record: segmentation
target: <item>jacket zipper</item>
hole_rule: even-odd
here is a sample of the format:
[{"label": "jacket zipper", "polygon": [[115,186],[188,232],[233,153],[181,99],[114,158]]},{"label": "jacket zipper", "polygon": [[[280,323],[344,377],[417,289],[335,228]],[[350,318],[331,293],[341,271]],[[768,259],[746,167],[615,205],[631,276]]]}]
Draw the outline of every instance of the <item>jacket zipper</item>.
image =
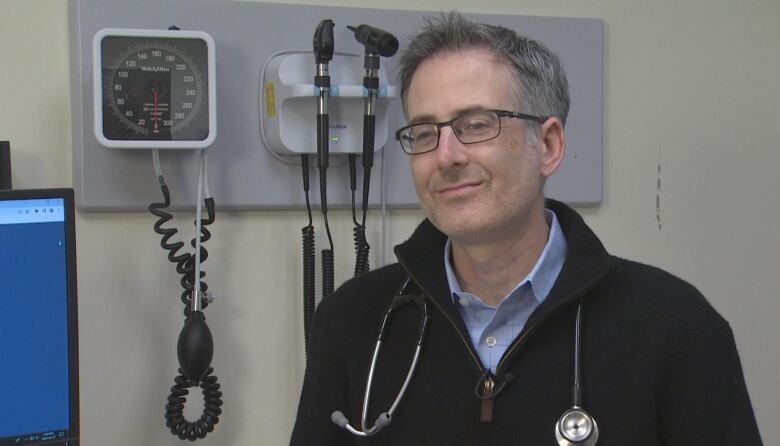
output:
[{"label": "jacket zipper", "polygon": [[524,340],[535,328],[538,324],[548,318],[544,317],[537,320],[527,329],[523,335],[513,342],[500,360],[496,366],[497,375],[501,367],[514,353],[514,352]]},{"label": "jacket zipper", "polygon": [[[430,300],[434,305],[451,325],[459,336],[462,344],[466,349],[481,376],[484,376],[486,370],[485,369],[467,339],[446,311],[440,306],[439,302],[432,298]],[[399,258],[399,263],[403,266],[407,273],[420,288],[425,295],[432,296],[432,294],[425,289],[415,277],[405,263]]]},{"label": "jacket zipper", "polygon": [[[492,376],[488,376],[483,382],[483,384],[480,413],[480,421],[487,423],[492,422],[494,410],[493,409],[495,381],[493,380]],[[486,375],[487,370],[483,366],[466,337],[449,315],[440,305],[436,299],[431,298],[430,300],[450,324],[458,335],[462,343],[466,349],[480,374],[480,378]],[[512,354],[528,335],[544,318],[538,320],[519,338],[511,344],[510,348],[497,365],[496,369],[497,373],[505,360]],[[399,262],[424,294],[431,296],[433,295],[425,289],[415,277],[405,263],[399,257]]]},{"label": "jacket zipper", "polygon": [[484,423],[491,423],[493,419],[493,408],[494,398],[493,400],[495,382],[491,376],[488,376],[483,382],[482,396],[485,398],[481,399],[480,417],[480,421]]}]

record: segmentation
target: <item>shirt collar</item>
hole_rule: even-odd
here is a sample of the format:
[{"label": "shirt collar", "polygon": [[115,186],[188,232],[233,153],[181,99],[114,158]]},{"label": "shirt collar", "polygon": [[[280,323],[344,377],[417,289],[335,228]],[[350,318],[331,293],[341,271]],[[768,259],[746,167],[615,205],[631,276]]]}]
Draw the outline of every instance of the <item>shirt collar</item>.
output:
[{"label": "shirt collar", "polygon": [[[564,264],[567,244],[558,220],[554,212],[549,209],[544,209],[545,216],[550,228],[548,239],[543,251],[530,273],[506,296],[508,296],[527,283],[529,282],[534,296],[539,303],[544,301],[552,288]],[[446,275],[450,291],[455,301],[456,295],[463,292],[455,275],[450,262],[451,252],[451,241],[448,237],[445,245],[444,254],[444,262]]]}]

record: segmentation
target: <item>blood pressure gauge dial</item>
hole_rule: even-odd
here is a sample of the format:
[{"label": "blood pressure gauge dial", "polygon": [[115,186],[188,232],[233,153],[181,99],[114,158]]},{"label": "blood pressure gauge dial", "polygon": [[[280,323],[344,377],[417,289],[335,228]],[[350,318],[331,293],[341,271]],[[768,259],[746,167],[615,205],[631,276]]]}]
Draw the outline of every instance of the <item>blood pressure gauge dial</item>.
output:
[{"label": "blood pressure gauge dial", "polygon": [[94,61],[95,136],[105,147],[132,148],[204,148],[212,143],[216,135],[216,115],[214,41],[208,34],[198,31],[171,31],[124,29],[104,29],[97,33],[93,41]]}]

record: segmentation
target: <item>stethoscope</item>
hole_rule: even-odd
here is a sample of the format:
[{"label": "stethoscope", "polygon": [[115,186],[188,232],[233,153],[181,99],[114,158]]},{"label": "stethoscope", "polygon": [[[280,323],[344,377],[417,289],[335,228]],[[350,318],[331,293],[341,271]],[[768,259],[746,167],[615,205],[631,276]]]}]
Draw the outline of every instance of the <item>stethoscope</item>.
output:
[{"label": "stethoscope", "polygon": [[[384,313],[371,362],[363,401],[361,421],[361,431],[352,426],[343,412],[336,410],[331,415],[331,420],[338,426],[359,437],[369,437],[376,434],[391,423],[392,417],[404,395],[418,363],[422,344],[429,318],[428,308],[423,295],[404,294],[412,279],[408,276]],[[367,426],[367,415],[372,384],[377,360],[389,318],[394,310],[407,303],[412,303],[418,306],[422,314],[415,353],[404,381],[396,397],[388,411],[380,413],[372,426]],[[558,420],[555,427],[555,435],[559,446],[593,446],[597,443],[599,432],[595,419],[582,408],[582,388],[580,376],[580,340],[582,320],[582,301],[580,301],[577,311],[575,327],[574,372],[574,382],[572,392],[572,406]]]},{"label": "stethoscope", "polygon": [[561,416],[555,425],[555,433],[559,446],[594,446],[598,440],[599,432],[595,419],[586,411],[582,407],[582,393],[580,359],[580,343],[582,319],[582,301],[580,300],[577,310],[575,326],[574,365],[573,369],[574,381],[572,391],[572,407]]},{"label": "stethoscope", "polygon": [[[331,419],[335,424],[356,436],[363,437],[369,437],[374,435],[391,423],[393,414],[397,408],[405,393],[415,370],[421,353],[421,348],[429,318],[429,313],[427,305],[422,295],[404,294],[405,290],[412,280],[408,275],[404,283],[385,311],[382,319],[378,336],[369,371],[362,409],[361,423],[362,431],[354,428],[343,413],[337,410],[331,414]],[[367,427],[367,415],[371,390],[377,359],[388,322],[390,316],[395,309],[407,303],[414,303],[419,307],[422,314],[417,342],[414,355],[405,379],[400,390],[388,411],[380,413],[372,427]]]}]

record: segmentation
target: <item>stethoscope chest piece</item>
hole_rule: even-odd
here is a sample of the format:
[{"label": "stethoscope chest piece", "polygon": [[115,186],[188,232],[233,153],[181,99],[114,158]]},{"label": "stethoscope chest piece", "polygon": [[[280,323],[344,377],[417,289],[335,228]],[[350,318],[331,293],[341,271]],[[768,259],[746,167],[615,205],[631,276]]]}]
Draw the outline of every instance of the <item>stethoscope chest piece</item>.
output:
[{"label": "stethoscope chest piece", "polygon": [[560,446],[594,446],[598,439],[598,427],[594,418],[580,407],[574,406],[562,415],[556,424],[555,431],[557,441]]}]

